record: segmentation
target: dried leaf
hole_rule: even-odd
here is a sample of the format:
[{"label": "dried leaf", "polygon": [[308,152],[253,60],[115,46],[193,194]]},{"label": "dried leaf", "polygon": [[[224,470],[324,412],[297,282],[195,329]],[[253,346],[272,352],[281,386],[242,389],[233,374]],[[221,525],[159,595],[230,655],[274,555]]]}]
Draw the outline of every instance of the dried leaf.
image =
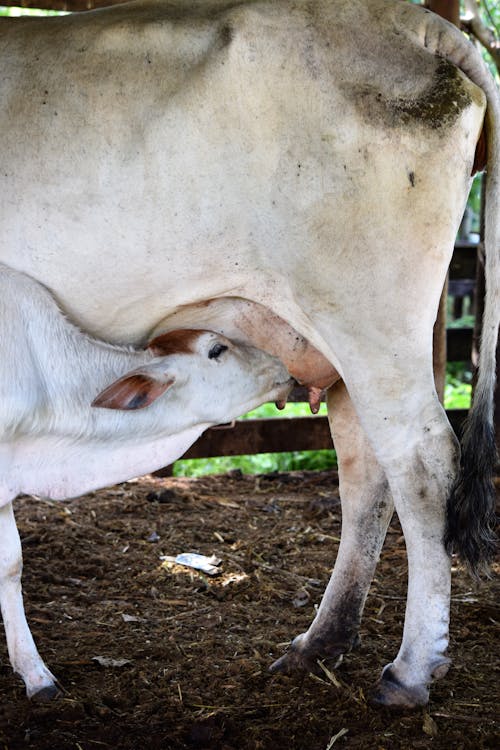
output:
[{"label": "dried leaf", "polygon": [[326,750],[330,750],[336,741],[346,734],[349,730],[347,728],[343,728],[333,736],[331,738],[326,747]]},{"label": "dried leaf", "polygon": [[432,717],[428,713],[424,713],[422,728],[424,732],[428,735],[432,737],[437,737],[438,733],[438,728],[436,723]]},{"label": "dried leaf", "polygon": [[[342,685],[333,672],[326,667],[323,661],[317,660],[318,665],[328,678],[334,685],[338,689],[342,688]],[[339,657],[335,664],[334,668],[340,664],[342,660],[342,655],[339,655]]]},{"label": "dried leaf", "polygon": [[223,497],[217,497],[216,499],[215,497],[215,502],[219,505],[230,508],[237,509],[241,507],[239,504],[227,498]]}]

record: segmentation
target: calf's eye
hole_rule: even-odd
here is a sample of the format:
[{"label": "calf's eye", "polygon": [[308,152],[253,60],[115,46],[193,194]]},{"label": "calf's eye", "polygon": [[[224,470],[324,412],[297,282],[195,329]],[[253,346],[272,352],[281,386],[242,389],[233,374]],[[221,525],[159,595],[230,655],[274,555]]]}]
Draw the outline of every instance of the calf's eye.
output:
[{"label": "calf's eye", "polygon": [[208,354],[208,358],[211,359],[217,359],[222,353],[228,349],[228,347],[224,345],[218,343],[213,346],[210,350]]}]

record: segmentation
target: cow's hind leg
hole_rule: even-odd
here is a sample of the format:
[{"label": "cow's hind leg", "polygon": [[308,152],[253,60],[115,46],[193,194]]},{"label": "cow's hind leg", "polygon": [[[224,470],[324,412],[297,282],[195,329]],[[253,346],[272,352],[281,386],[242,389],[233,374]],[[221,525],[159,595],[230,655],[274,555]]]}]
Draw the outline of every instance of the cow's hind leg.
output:
[{"label": "cow's hind leg", "polygon": [[48,700],[57,696],[59,692],[55,684],[55,679],[46,667],[38,653],[25,617],[21,588],[22,558],[21,545],[11,502],[0,508],[0,604],[10,660],[14,671],[22,677],[25,683],[28,697],[39,700]]},{"label": "cow's hind leg", "polygon": [[393,510],[393,504],[386,477],[377,460],[358,419],[344,384],[339,382],[329,390],[327,398],[330,424],[338,459],[340,491],[342,507],[342,535],[334,570],[315,618],[307,632],[296,637],[288,652],[270,668],[274,671],[289,671],[296,669],[317,670],[317,659],[329,661],[332,667],[341,655],[351,650],[358,638],[358,630],[366,598]]},{"label": "cow's hind leg", "polygon": [[450,560],[444,546],[446,502],[457,470],[458,444],[434,389],[430,352],[407,361],[401,356],[394,356],[395,346],[391,360],[382,352],[361,370],[361,356],[356,364],[351,357],[348,386],[378,460],[385,471],[405,538],[408,558],[408,592],[402,644],[395,660],[385,668],[373,697],[374,701],[384,705],[408,707],[423,705],[428,701],[430,683],[446,673],[449,663],[447,656],[450,592]]}]

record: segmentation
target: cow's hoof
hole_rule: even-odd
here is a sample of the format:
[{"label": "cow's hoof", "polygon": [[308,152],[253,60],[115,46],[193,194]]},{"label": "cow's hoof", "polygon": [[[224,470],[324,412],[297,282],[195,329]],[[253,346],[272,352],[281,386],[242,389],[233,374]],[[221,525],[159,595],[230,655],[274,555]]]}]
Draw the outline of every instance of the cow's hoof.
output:
[{"label": "cow's hoof", "polygon": [[320,676],[324,676],[324,668],[333,671],[339,666],[343,659],[343,653],[340,653],[335,656],[329,656],[324,658],[309,656],[296,651],[290,650],[272,664],[269,668],[270,673],[278,673],[289,674],[295,672],[305,672],[314,674]]},{"label": "cow's hoof", "polygon": [[390,666],[386,667],[379,681],[373,690],[370,696],[370,702],[374,705],[399,710],[411,710],[427,705],[429,698],[429,690],[427,685],[418,685],[408,686],[403,684],[395,675]]},{"label": "cow's hoof", "polygon": [[315,671],[316,664],[314,659],[310,659],[305,655],[296,650],[292,648],[272,664],[270,665],[269,670],[272,673],[278,673],[289,674],[295,672],[308,672]]},{"label": "cow's hoof", "polygon": [[289,649],[286,653],[272,664],[269,668],[272,673],[283,673],[287,674],[298,671],[309,672],[322,676],[323,672],[318,662],[322,662],[329,670],[335,669],[343,659],[343,655],[359,645],[360,641],[359,636],[356,635],[349,644],[342,644],[327,645],[322,641],[317,641],[312,645],[304,646],[303,637],[299,636],[293,640]]},{"label": "cow's hoof", "polygon": [[62,691],[54,684],[43,687],[43,688],[34,693],[30,696],[30,700],[35,703],[45,703],[54,700],[58,699],[62,695]]}]

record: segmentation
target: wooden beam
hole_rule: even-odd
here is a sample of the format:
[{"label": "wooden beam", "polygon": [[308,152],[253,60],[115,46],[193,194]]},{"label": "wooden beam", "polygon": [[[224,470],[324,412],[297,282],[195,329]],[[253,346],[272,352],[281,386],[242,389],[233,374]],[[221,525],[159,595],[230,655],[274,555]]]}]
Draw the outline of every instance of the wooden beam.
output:
[{"label": "wooden beam", "polygon": [[[310,416],[312,417],[280,418],[242,420],[236,421],[232,426],[212,428],[206,431],[184,455],[183,459],[204,458],[220,456],[251,455],[258,453],[269,453],[310,450],[331,449],[333,446],[327,417]],[[454,431],[458,434],[468,410],[449,410],[447,414]]]},{"label": "wooden beam", "polygon": [[255,419],[236,421],[232,427],[224,428],[217,427],[207,430],[182,458],[194,458],[263,453],[272,453],[288,451],[315,450],[333,448],[327,417],[311,417]]},{"label": "wooden beam", "polygon": [[446,319],[447,315],[448,285],[448,277],[447,277],[442,291],[435,323],[433,331],[433,367],[435,384],[438,397],[441,403],[444,404],[444,396],[446,379],[447,349]]},{"label": "wooden beam", "polygon": [[84,11],[123,3],[128,0],[1,0],[0,5],[13,7],[21,7],[31,9],[66,11]]}]

